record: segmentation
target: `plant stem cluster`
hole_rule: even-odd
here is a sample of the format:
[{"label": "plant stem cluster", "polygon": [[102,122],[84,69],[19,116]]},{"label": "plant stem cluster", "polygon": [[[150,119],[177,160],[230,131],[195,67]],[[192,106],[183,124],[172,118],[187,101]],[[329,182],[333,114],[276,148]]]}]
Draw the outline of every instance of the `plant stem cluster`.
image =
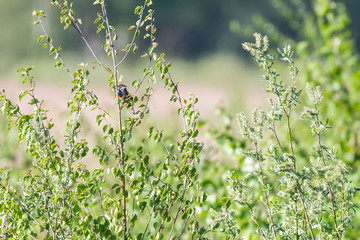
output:
[{"label": "plant stem cluster", "polygon": [[[351,220],[355,213],[355,204],[351,201],[355,191],[350,188],[346,175],[350,172],[350,168],[338,159],[336,147],[329,148],[324,145],[325,137],[325,130],[329,128],[327,120],[322,122],[318,106],[324,98],[319,87],[314,90],[309,83],[306,87],[308,98],[313,104],[312,108],[306,107],[300,118],[309,120],[311,132],[316,139],[312,150],[301,149],[301,138],[304,134],[296,133],[296,116],[293,109],[301,104],[300,99],[301,90],[297,89],[295,80],[298,72],[293,59],[293,52],[289,46],[278,51],[282,60],[288,63],[290,82],[289,86],[281,80],[274,66],[276,57],[268,52],[268,38],[255,33],[255,43],[243,43],[244,50],[248,50],[265,74],[264,79],[268,84],[266,91],[275,96],[269,99],[271,108],[266,111],[256,109],[253,114],[252,124],[243,112],[237,115],[238,124],[244,137],[252,142],[253,150],[244,151],[245,155],[254,159],[257,165],[256,169],[241,180],[234,172],[229,174],[228,188],[230,199],[246,207],[258,229],[258,234],[264,239],[315,239],[319,238],[332,239],[342,239],[348,226],[352,226]],[[260,213],[266,208],[266,216]],[[300,153],[305,151],[309,152],[304,156]],[[264,132],[265,126],[270,132]],[[264,135],[269,138],[264,141]]]},{"label": "plant stem cluster", "polygon": [[[46,116],[47,111],[42,106],[42,101],[36,98],[34,80],[30,73],[32,68],[20,69],[24,84],[29,83],[31,88],[19,94],[20,101],[29,97],[28,104],[34,106],[34,112],[30,114],[22,113],[20,107],[12,103],[3,91],[0,96],[1,110],[9,120],[9,127],[17,126],[19,143],[24,142],[28,153],[32,159],[32,168],[24,173],[18,190],[8,183],[10,172],[2,168],[0,177],[1,187],[0,213],[4,220],[1,233],[5,238],[38,238],[43,235],[47,239],[180,239],[184,237],[203,238],[210,231],[200,225],[195,216],[195,207],[206,201],[206,193],[201,193],[198,181],[197,165],[203,145],[196,140],[199,133],[197,122],[199,114],[196,108],[197,98],[191,94],[188,99],[181,96],[177,84],[170,75],[171,64],[166,62],[164,54],[157,54],[155,50],[158,44],[155,37],[154,12],[150,7],[152,2],[147,0],[135,8],[136,23],[127,29],[134,33],[129,43],[122,50],[116,49],[118,37],[116,29],[110,23],[110,19],[107,13],[107,0],[98,0],[93,3],[100,8],[95,21],[98,33],[105,31],[105,37],[103,46],[105,55],[111,59],[111,66],[107,66],[95,52],[82,30],[82,20],[78,18],[71,2],[54,0],[50,2],[60,10],[60,22],[64,25],[64,29],[75,29],[96,61],[94,67],[101,66],[109,77],[107,83],[114,93],[125,80],[121,67],[131,52],[136,55],[138,51],[143,51],[142,57],[147,63],[141,78],[130,83],[135,90],[131,91],[131,100],[127,101],[121,98],[114,100],[114,105],[117,109],[117,117],[110,116],[110,111],[102,107],[97,96],[89,88],[91,73],[87,64],[81,63],[75,71],[70,70],[61,56],[61,47],[55,47],[43,24],[46,16],[44,11],[34,11],[35,23],[41,27],[43,34],[38,38],[39,42],[46,41],[42,48],[49,48],[50,55],[54,54],[56,68],[64,68],[71,80],[73,98],[68,101],[69,119],[66,124],[66,132],[64,144],[58,144],[50,130],[55,126]],[[170,93],[169,101],[179,105],[178,114],[185,126],[179,133],[179,141],[164,139],[166,132],[159,126],[150,126],[147,138],[136,141],[135,146],[129,143],[136,129],[140,131],[147,114],[157,75]],[[94,147],[90,146],[87,139],[79,139],[82,128],[82,115],[89,107],[98,113],[95,120],[103,136],[100,142]],[[97,161],[103,166],[91,171],[86,169],[86,165],[79,163],[80,160],[87,161]],[[147,49],[139,49],[136,41],[141,36],[148,45]],[[149,147],[153,145],[164,155],[159,158]],[[128,109],[134,107],[138,110],[133,116],[129,116]]]}]

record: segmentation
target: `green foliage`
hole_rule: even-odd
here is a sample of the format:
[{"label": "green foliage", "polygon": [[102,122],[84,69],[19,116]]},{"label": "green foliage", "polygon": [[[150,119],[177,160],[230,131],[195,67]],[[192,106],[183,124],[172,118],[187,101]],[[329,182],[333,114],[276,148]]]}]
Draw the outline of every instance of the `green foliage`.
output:
[{"label": "green foliage", "polygon": [[[328,127],[328,123],[321,120],[319,105],[323,100],[323,94],[318,86],[315,91],[308,83],[306,90],[308,97],[313,103],[313,107],[306,107],[301,117],[310,121],[311,132],[316,139],[315,144],[312,151],[304,149],[307,153],[304,159],[297,149],[303,147],[294,140],[293,134],[297,129],[294,119],[294,108],[301,104],[300,99],[301,90],[297,90],[295,83],[298,72],[293,59],[293,52],[289,46],[279,51],[281,60],[287,62],[290,78],[290,85],[283,82],[274,67],[275,57],[268,52],[268,39],[259,34],[255,34],[255,43],[244,43],[244,47],[254,58],[265,73],[264,78],[268,84],[267,91],[275,96],[269,99],[271,109],[264,111],[257,108],[253,114],[253,119],[251,123],[243,112],[237,115],[237,121],[243,136],[251,141],[253,148],[244,151],[245,156],[252,159],[255,163],[254,170],[243,177],[233,172],[229,175],[228,186],[229,196],[231,200],[247,208],[253,221],[257,227],[257,233],[264,239],[315,239],[319,238],[330,239],[342,239],[348,228],[352,226],[352,220],[355,214],[355,205],[353,201],[355,190],[351,188],[347,176],[351,169],[340,160],[335,147],[328,147],[324,145],[325,132]],[[280,140],[285,132],[287,141]],[[286,131],[281,131],[281,125],[286,126]],[[231,232],[232,237],[236,237],[237,232]],[[263,132],[266,126],[270,134]],[[261,213],[266,209],[266,214]],[[265,134],[267,141],[263,139]]]},{"label": "green foliage", "polygon": [[[345,138],[335,139],[329,130],[329,120],[322,120],[324,109],[334,103],[327,94],[329,89],[308,84],[305,88],[308,97],[302,97],[302,91],[296,86],[299,74],[290,45],[279,51],[281,60],[286,62],[290,81],[283,81],[275,68],[277,56],[270,53],[268,38],[255,33],[255,43],[246,43],[242,46],[251,54],[263,72],[270,104],[270,110],[255,109],[250,120],[245,113],[238,113],[235,118],[243,138],[233,130],[234,118],[221,109],[219,119],[225,122],[213,128],[207,121],[199,121],[198,100],[192,93],[185,99],[180,93],[178,84],[171,76],[171,63],[166,61],[165,54],[157,52],[155,17],[151,0],[146,0],[134,9],[136,20],[128,29],[133,37],[120,48],[119,31],[111,23],[107,10],[107,0],[97,0],[92,3],[99,11],[94,20],[99,39],[103,38],[104,54],[96,53],[83,31],[83,23],[73,2],[52,0],[51,5],[59,11],[61,24],[65,30],[74,28],[96,63],[79,63],[74,71],[61,54],[63,49],[56,45],[46,30],[47,18],[43,10],[33,11],[34,23],[43,33],[37,38],[55,59],[54,68],[62,68],[71,82],[71,99],[67,101],[68,113],[64,138],[60,140],[54,136],[54,125],[42,100],[37,97],[35,80],[32,74],[34,67],[20,68],[19,72],[27,89],[19,93],[19,100],[32,107],[33,111],[28,113],[8,98],[4,89],[0,93],[1,112],[8,118],[8,129],[17,130],[17,144],[23,144],[32,164],[18,179],[18,186],[11,181],[14,171],[3,167],[0,171],[0,198],[1,236],[5,239],[236,239],[241,236],[251,239],[342,239],[347,237],[355,215],[355,191],[348,180],[351,169],[342,160],[342,152],[336,148],[338,142],[345,144]],[[149,103],[156,92],[154,86],[159,81],[168,92],[169,103],[178,106],[177,116],[182,122],[180,129],[172,133],[159,123],[149,124]],[[116,108],[116,117],[101,105],[101,101],[90,88],[94,69],[98,67],[104,70],[104,82],[116,97],[112,109]],[[122,65],[132,55],[141,58],[145,66],[139,79],[130,80],[123,72]],[[95,144],[83,134],[85,130],[82,117],[87,110],[96,112],[95,122],[100,136]],[[356,65],[351,46],[347,44],[348,55],[330,77],[339,80],[344,77],[343,72],[354,73]],[[338,13],[333,7],[325,8],[327,1],[317,1],[316,13],[331,23]],[[213,147],[206,148],[199,140],[200,128],[208,125]],[[325,44],[314,56],[309,65],[313,66],[318,58],[335,59]],[[347,98],[349,106],[357,103],[354,93],[348,98],[343,93],[333,101],[341,107]],[[129,86],[125,97],[117,92],[124,82]],[[332,36],[345,26],[340,24],[327,32]],[[311,102],[300,115],[298,110],[303,101]],[[98,168],[89,170],[89,162],[98,162]],[[325,21],[319,21],[319,28],[325,31],[327,27]],[[301,52],[309,45],[300,42],[297,46]],[[219,156],[227,158],[225,162],[216,162]],[[346,113],[357,115],[349,111],[357,108],[349,107]],[[333,67],[335,63],[330,61],[326,66]],[[349,134],[356,128],[347,128]],[[347,153],[354,154],[353,150],[346,149]],[[346,40],[348,36],[345,32],[342,36]],[[303,125],[307,125],[308,131],[304,131]],[[337,124],[331,117],[330,123]],[[323,32],[325,40],[329,37]]]},{"label": "green foliage", "polygon": [[[358,79],[359,75],[359,59],[353,39],[356,34],[350,31],[350,18],[348,12],[343,2],[332,0],[291,1],[277,0],[271,0],[272,4],[277,11],[288,23],[291,28],[297,33],[295,37],[290,37],[282,31],[278,29],[265,18],[258,16],[254,22],[254,28],[267,34],[273,42],[280,44],[284,42],[291,42],[295,47],[299,61],[303,73],[298,79],[304,86],[307,81],[320,86],[324,93],[324,100],[328,103],[319,105],[320,110],[327,113],[329,119],[335,130],[330,132],[329,141],[333,140],[340,144],[342,150],[341,157],[345,159],[347,163],[354,165],[355,161],[359,158],[358,148],[359,138],[358,134],[359,130],[359,124],[353,124],[359,121],[359,101],[358,94],[360,87]],[[241,28],[235,31],[240,33]]]},{"label": "green foliage", "polygon": [[[150,45],[142,57],[148,61],[148,67],[144,69],[142,79],[131,83],[135,90],[127,102],[120,98],[113,103],[118,108],[118,116],[115,122],[109,121],[112,116],[100,106],[98,97],[88,88],[92,73],[87,64],[80,63],[76,71],[71,72],[61,54],[61,47],[55,47],[51,36],[47,33],[44,25],[45,17],[44,11],[34,11],[35,23],[41,27],[43,34],[38,38],[38,42],[46,41],[42,48],[49,48],[49,55],[54,54],[56,68],[64,68],[71,79],[73,97],[68,102],[69,119],[66,124],[66,135],[63,143],[59,144],[52,133],[53,123],[47,116],[48,110],[44,109],[42,101],[35,96],[35,82],[31,74],[32,67],[20,69],[24,84],[28,84],[29,88],[19,94],[19,99],[34,107],[34,113],[24,114],[20,107],[7,98],[5,91],[1,93],[2,111],[9,120],[9,125],[18,129],[18,143],[25,142],[26,152],[32,159],[32,168],[26,171],[20,179],[19,189],[14,188],[8,181],[11,171],[5,169],[1,170],[1,198],[2,236],[16,238],[72,239],[145,239],[202,238],[209,231],[197,221],[195,207],[206,201],[206,194],[201,192],[198,180],[197,166],[203,145],[196,140],[199,133],[197,121],[200,113],[196,110],[197,97],[191,95],[186,99],[182,98],[178,90],[178,84],[173,81],[170,74],[171,64],[166,62],[164,54],[157,54],[155,50],[158,44],[155,40],[154,12],[150,9],[151,1],[147,0],[142,5],[134,8],[138,19],[135,25],[130,26],[129,31],[135,32],[131,41],[122,51],[116,50],[114,44],[117,40],[116,29],[109,23],[105,1],[93,2],[102,9],[94,23],[98,25],[98,32],[105,31],[104,53],[112,59],[112,67],[106,66],[95,53],[81,30],[82,21],[77,17],[72,3],[65,1],[51,1],[52,5],[57,6],[61,14],[60,21],[66,29],[71,27],[76,30],[99,65],[109,74],[108,84],[115,94],[123,78],[119,73],[120,66],[131,51],[136,55],[137,47],[135,41],[143,30],[145,39],[149,39]],[[177,141],[172,138],[164,140],[165,133],[161,126],[150,126],[147,138],[137,140],[134,147],[129,143],[136,129],[139,129],[149,112],[148,103],[154,93],[153,85],[158,76],[170,94],[169,100],[180,105],[178,113],[184,124]],[[99,113],[96,118],[97,124],[104,135],[96,147],[89,146],[88,139],[80,139],[82,129],[81,116],[88,108]],[[78,161],[95,161],[96,158],[103,167],[91,171]],[[136,108],[133,116],[127,117],[127,108]],[[151,146],[155,146],[161,153],[152,152]]]},{"label": "green foliage", "polygon": [[[254,26],[261,31],[267,33],[270,39],[279,43],[290,42],[294,45],[297,51],[297,60],[303,74],[298,77],[298,82],[305,87],[306,81],[321,87],[324,104],[317,104],[318,111],[325,113],[328,119],[316,124],[312,124],[311,132],[316,135],[323,128],[331,126],[333,131],[326,131],[326,137],[323,142],[331,146],[336,146],[341,150],[337,152],[338,159],[342,159],[352,167],[352,173],[349,177],[353,182],[355,186],[359,185],[359,175],[357,174],[359,154],[359,102],[358,93],[360,89],[359,82],[359,60],[354,40],[356,33],[351,31],[351,25],[349,13],[354,9],[346,9],[344,2],[332,0],[290,1],[282,1],[273,0],[272,5],[277,9],[278,14],[283,16],[287,21],[289,25],[297,34],[290,37],[266,19],[260,16],[257,17]],[[302,145],[303,150],[312,147],[314,141],[304,140],[303,135],[295,135],[293,140]],[[356,231],[352,231],[347,237],[352,238],[358,237]],[[358,221],[357,215],[354,221]],[[308,102],[309,98],[303,100]],[[312,108],[310,112],[314,113]],[[357,197],[354,202],[358,201]]]},{"label": "green foliage", "polygon": [[[353,164],[358,157],[358,138],[359,126],[353,123],[359,121],[359,100],[357,96],[360,89],[358,80],[359,72],[359,62],[349,28],[350,21],[345,7],[341,2],[329,1],[314,1],[313,6],[314,12],[308,12],[302,17],[315,20],[313,21],[307,21],[302,33],[306,38],[297,44],[297,48],[301,59],[306,61],[307,65],[304,65],[304,80],[313,82],[320,85],[324,91],[324,99],[330,103],[321,105],[319,110],[328,112],[329,120],[334,127],[336,135],[330,136],[331,139],[340,140],[340,146],[343,152],[342,156],[348,163]],[[339,118],[339,111],[343,117]]]}]

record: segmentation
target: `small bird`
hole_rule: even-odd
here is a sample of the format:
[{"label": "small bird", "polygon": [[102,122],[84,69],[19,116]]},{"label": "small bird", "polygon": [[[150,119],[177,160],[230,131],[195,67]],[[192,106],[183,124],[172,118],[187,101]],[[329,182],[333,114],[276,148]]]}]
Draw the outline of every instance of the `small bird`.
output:
[{"label": "small bird", "polygon": [[127,89],[126,85],[122,84],[120,84],[117,89],[117,94],[118,98],[120,98],[124,99],[129,96],[129,93]]},{"label": "small bird", "polygon": [[[127,89],[126,85],[122,84],[120,84],[117,89],[117,97],[122,99],[124,103],[129,103],[131,99],[132,102],[133,101],[133,97],[129,93]],[[132,110],[132,113],[135,114],[135,111],[133,106],[131,106]]]}]

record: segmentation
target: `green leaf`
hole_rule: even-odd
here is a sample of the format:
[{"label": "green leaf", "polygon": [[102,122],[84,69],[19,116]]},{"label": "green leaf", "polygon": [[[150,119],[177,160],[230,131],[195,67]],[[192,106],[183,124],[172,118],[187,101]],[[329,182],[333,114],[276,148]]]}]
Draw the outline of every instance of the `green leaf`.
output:
[{"label": "green leaf", "polygon": [[153,126],[149,128],[148,137],[149,138],[151,138],[153,133],[154,127]]},{"label": "green leaf", "polygon": [[36,98],[31,99],[28,103],[29,105],[33,105],[39,103],[39,100]]},{"label": "green leaf", "polygon": [[49,54],[51,55],[55,53],[56,51],[57,53],[57,49],[53,47],[50,47]]},{"label": "green leaf", "polygon": [[137,28],[134,34],[135,37],[139,36],[140,32],[139,28],[138,30]]},{"label": "green leaf", "polygon": [[134,11],[134,12],[136,15],[140,15],[142,11],[142,7],[141,6],[137,6]]},{"label": "green leaf", "polygon": [[27,95],[28,93],[28,91],[26,90],[24,91],[22,91],[19,95],[19,101],[21,101],[23,97]]},{"label": "green leaf", "polygon": [[154,47],[155,46],[150,46],[148,49],[148,53],[151,55],[153,53]]},{"label": "green leaf", "polygon": [[192,134],[192,138],[196,138],[197,137],[199,132],[197,128]]},{"label": "green leaf", "polygon": [[227,209],[231,206],[231,203],[230,198],[226,203],[225,205]]},{"label": "green leaf", "polygon": [[38,36],[40,37],[36,40],[39,42],[41,42],[43,40],[44,36],[45,35],[40,35],[42,36]]},{"label": "green leaf", "polygon": [[141,146],[139,146],[136,151],[139,156],[142,156],[143,151],[143,147]]},{"label": "green leaf", "polygon": [[141,212],[144,211],[147,205],[147,202],[145,201],[141,201],[143,202],[139,202],[139,209]]},{"label": "green leaf", "polygon": [[62,67],[62,63],[60,61],[56,61],[55,65],[53,66],[56,67],[58,69]]},{"label": "green leaf", "polygon": [[131,226],[133,227],[135,224],[137,220],[137,214],[135,213],[132,217],[130,221],[131,221]]},{"label": "green leaf", "polygon": [[103,131],[104,133],[107,132],[107,131],[109,127],[108,125],[104,125],[103,127]]}]

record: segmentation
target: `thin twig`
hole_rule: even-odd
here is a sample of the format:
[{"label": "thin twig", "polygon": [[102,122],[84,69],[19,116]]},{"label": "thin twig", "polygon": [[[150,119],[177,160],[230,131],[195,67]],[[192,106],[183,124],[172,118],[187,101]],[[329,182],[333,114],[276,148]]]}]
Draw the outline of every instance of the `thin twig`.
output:
[{"label": "thin twig", "polygon": [[[139,28],[140,27],[136,27],[135,32],[129,45],[129,49],[126,50],[124,55],[116,66],[117,67],[119,67],[123,62],[126,58],[128,54],[130,51],[130,49],[133,45],[135,41],[136,36],[136,32]],[[138,21],[141,22],[143,17],[144,10],[145,10],[146,5],[145,3],[142,7],[142,11],[141,13]]]},{"label": "thin twig", "polygon": [[315,239],[312,228],[312,223],[311,225],[310,219],[308,215],[308,211],[307,211],[305,202],[301,187],[298,181],[296,181],[296,187],[297,187],[301,202],[303,207],[304,213],[306,220],[307,223],[310,230],[311,236],[313,240]]},{"label": "thin twig", "polygon": [[180,204],[178,208],[177,212],[173,221],[172,227],[170,233],[168,237],[168,240],[170,240],[174,230],[176,222],[181,210],[182,210],[182,205],[184,201],[185,194],[187,189],[188,183],[187,184],[188,180],[188,176],[186,173],[185,179],[183,192],[181,197]]},{"label": "thin twig", "polygon": [[[10,192],[10,190],[7,190],[5,186],[1,183],[0,184],[0,185],[4,190],[8,192],[8,193],[20,206],[28,215],[29,216],[39,225],[37,226],[42,226],[40,222],[33,216],[27,208],[23,205],[21,201]],[[48,233],[55,239],[56,239],[54,233],[50,231],[45,228],[43,229]]]},{"label": "thin twig", "polygon": [[[340,240],[341,238],[341,234],[339,231],[338,225],[337,222],[336,210],[335,197],[333,193],[331,185],[328,182],[327,184],[330,195],[330,198],[332,206],[333,215],[333,219],[335,227],[336,234],[338,239]],[[321,132],[317,133],[319,149],[320,151],[320,156],[323,162],[324,166],[326,166],[325,156],[324,156],[322,143],[321,142],[321,138],[320,133]],[[316,119],[316,123],[319,124],[320,124],[319,114],[317,114],[315,115]],[[314,101],[315,109],[317,113],[319,112],[317,108],[317,105],[315,99],[313,99]]]},{"label": "thin twig", "polygon": [[273,220],[273,215],[270,207],[268,194],[267,193],[267,189],[266,189],[264,180],[262,166],[261,167],[261,162],[259,154],[258,145],[256,138],[254,136],[253,143],[255,147],[256,157],[258,164],[260,172],[261,183],[265,188],[264,193],[266,201],[267,208],[272,230],[274,239],[276,239],[276,233],[275,226]]},{"label": "thin twig", "polygon": [[[260,226],[260,225],[257,220],[253,217],[252,218],[253,222],[256,224],[261,234],[264,238],[265,239],[266,239],[266,235],[263,230]],[[250,212],[252,216],[255,216],[256,215],[254,210],[253,210],[251,206],[247,201],[246,203],[247,207],[248,207]]]},{"label": "thin twig", "polygon": [[149,219],[147,223],[146,227],[142,236],[142,240],[145,238],[146,232],[148,228],[152,218],[152,215],[154,211],[155,205],[154,205],[149,215]]},{"label": "thin twig", "polygon": [[[66,71],[73,80],[73,75],[72,75],[70,70],[69,69],[66,65],[60,54],[60,52],[57,48],[56,51],[56,55],[57,57],[60,61],[64,67]],[[47,39],[50,37],[47,33],[47,30],[46,32],[45,28],[42,23],[42,19],[39,15],[38,19],[43,32]],[[54,48],[54,47],[53,43],[52,38],[49,43],[50,47]]]},{"label": "thin twig", "polygon": [[[124,139],[122,127],[122,104],[117,104],[118,106],[118,113],[119,121],[118,125],[120,137],[120,151],[119,168],[122,172],[121,186],[122,192],[122,201],[123,207],[122,211],[123,217],[123,236],[124,240],[127,240],[127,225],[126,202],[126,186],[125,188],[126,181],[124,172],[123,167],[125,163],[124,144]],[[102,1],[101,4],[102,11],[105,23],[106,23],[106,31],[109,41],[110,48],[113,65],[113,74],[115,81],[115,85],[116,89],[118,88],[119,84],[117,66],[115,55],[115,51],[112,39],[112,35],[110,29],[109,22],[107,14],[105,5],[105,1]]]},{"label": "thin twig", "polygon": [[105,70],[111,74],[112,74],[111,70],[103,64],[103,63],[98,57],[94,51],[85,37],[82,32],[79,26],[76,22],[72,20],[71,23],[72,25],[79,34],[86,45],[91,53],[94,57],[99,65],[101,65]]},{"label": "thin twig", "polygon": [[178,89],[178,84],[175,84],[170,74],[170,72],[167,73],[167,74],[171,82],[174,86],[176,95],[176,99],[177,98],[182,110],[182,116],[184,124],[184,129],[186,133],[188,129],[186,122],[185,114],[185,110],[181,96]]}]

